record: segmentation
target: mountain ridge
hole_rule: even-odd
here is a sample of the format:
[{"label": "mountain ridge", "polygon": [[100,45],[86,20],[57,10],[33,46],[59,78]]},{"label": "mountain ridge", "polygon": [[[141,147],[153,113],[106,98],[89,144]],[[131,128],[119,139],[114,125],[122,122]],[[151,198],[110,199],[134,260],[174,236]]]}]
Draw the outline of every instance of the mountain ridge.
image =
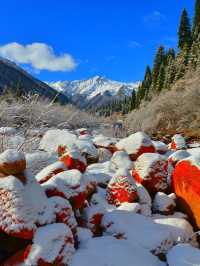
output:
[{"label": "mountain ridge", "polygon": [[71,81],[65,81],[47,82],[47,84],[55,89],[60,92],[64,93],[69,99],[80,107],[93,106],[101,106],[114,100],[121,100],[126,97],[131,97],[132,91],[137,89],[140,83],[141,82],[130,83],[115,81],[106,78],[102,76],[95,76],[88,79],[77,80]]},{"label": "mountain ridge", "polygon": [[37,94],[43,98],[60,102],[62,104],[64,104],[68,103],[68,99],[66,95],[62,94],[61,92],[59,93],[53,88],[51,87],[47,84],[34,77],[29,73],[21,67],[15,63],[7,59],[0,57],[0,95],[4,93],[7,89],[15,93],[19,90],[20,94]]}]

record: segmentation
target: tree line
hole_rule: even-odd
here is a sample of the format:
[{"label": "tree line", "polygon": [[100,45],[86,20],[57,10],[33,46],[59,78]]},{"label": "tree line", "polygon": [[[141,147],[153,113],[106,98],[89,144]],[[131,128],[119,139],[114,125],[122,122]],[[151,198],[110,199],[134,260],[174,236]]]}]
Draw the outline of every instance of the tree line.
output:
[{"label": "tree line", "polygon": [[179,27],[178,32],[178,47],[177,52],[172,48],[166,49],[163,45],[159,46],[157,50],[154,58],[152,70],[149,64],[146,68],[144,78],[136,91],[134,90],[131,97],[124,99],[120,101],[115,101],[109,104],[98,109],[99,114],[107,116],[112,114],[114,112],[120,112],[126,114],[131,111],[138,108],[143,101],[147,101],[151,100],[152,96],[160,93],[164,90],[169,90],[176,81],[183,77],[188,70],[194,71],[200,68],[200,0],[196,0],[195,5],[195,9],[192,24],[190,23],[190,19],[187,10],[184,8],[181,15]]}]

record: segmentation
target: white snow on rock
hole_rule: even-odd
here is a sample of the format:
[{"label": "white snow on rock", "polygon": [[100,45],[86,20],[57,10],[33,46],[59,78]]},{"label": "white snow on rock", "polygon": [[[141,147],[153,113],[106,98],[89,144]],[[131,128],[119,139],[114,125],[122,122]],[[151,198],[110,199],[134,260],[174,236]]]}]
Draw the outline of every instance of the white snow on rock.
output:
[{"label": "white snow on rock", "polygon": [[120,150],[125,150],[128,154],[132,154],[137,153],[137,151],[142,147],[140,146],[148,147],[153,145],[153,144],[149,136],[142,132],[138,132],[134,134],[133,134],[126,138],[120,140],[116,145],[116,147]]},{"label": "white snow on rock", "polygon": [[143,248],[148,250],[154,252],[154,254],[159,254],[165,252],[172,247],[173,243],[173,237],[170,231],[166,226],[159,224],[155,223],[151,218],[138,214],[117,210],[113,210],[113,211],[105,213],[103,219],[102,223],[105,229],[107,234],[115,236],[121,236],[126,239],[133,243],[137,244]]},{"label": "white snow on rock", "polygon": [[169,266],[200,266],[200,250],[191,246],[192,245],[186,244],[180,244],[175,246],[168,252],[167,257],[167,261]]},{"label": "white snow on rock", "polygon": [[17,162],[18,161],[25,160],[25,154],[23,152],[19,152],[13,149],[9,149],[0,154],[0,164],[9,163]]},{"label": "white snow on rock", "polygon": [[160,168],[156,167],[156,171],[157,171],[159,175],[163,175],[164,178],[167,175],[165,174],[167,173],[163,172],[163,168],[166,163],[165,157],[159,154],[155,153],[145,153],[141,155],[140,155],[138,159],[136,160],[135,165],[135,169],[140,176],[140,177],[144,179],[144,180],[150,178],[150,174],[151,172],[154,168],[157,163],[160,163]]},{"label": "white snow on rock", "polygon": [[30,153],[26,153],[25,158],[26,156],[27,168],[28,170],[32,172],[33,175],[35,175],[41,171],[46,167],[51,164],[57,161],[58,160],[58,156],[55,152],[54,154],[42,151],[36,151],[38,152]]},{"label": "white snow on rock", "polygon": [[136,245],[132,244],[125,240],[118,240],[112,237],[108,236],[103,236],[105,237],[100,237],[91,239],[84,244],[74,255],[71,262],[70,266],[113,266],[131,266],[135,265],[140,266],[164,266],[165,264],[160,262],[156,257],[146,250]]},{"label": "white snow on rock", "polygon": [[87,168],[86,173],[90,174],[94,181],[98,184],[107,184],[113,176],[115,173],[115,172],[111,167],[111,165],[109,161],[108,162],[102,163],[98,163],[90,165]]},{"label": "white snow on rock", "polygon": [[164,142],[158,141],[152,141],[153,144],[157,152],[162,153],[166,153],[168,149],[168,147]]},{"label": "white snow on rock", "polygon": [[48,130],[45,134],[41,140],[39,148],[42,150],[49,152],[57,152],[57,149],[59,145],[65,145],[70,148],[71,147],[76,143],[77,137],[76,135],[71,133],[67,130],[64,130],[54,129],[52,130]]},{"label": "white snow on rock", "polygon": [[192,227],[190,223],[184,219],[182,218],[177,218],[171,217],[165,216],[167,217],[153,219],[155,223],[162,225],[165,225],[166,229],[167,227],[169,231],[174,242],[190,242],[196,245],[196,240],[195,236],[192,240],[190,238],[193,236],[194,232]]},{"label": "white snow on rock", "polygon": [[58,161],[54,163],[49,165],[39,172],[35,177],[38,182],[40,182],[48,180],[48,179],[58,173],[55,172],[59,170],[60,170],[60,172],[64,171],[68,170],[67,169],[64,163],[60,161]]},{"label": "white snow on rock", "polygon": [[200,156],[200,148],[196,148],[192,149],[188,149],[187,152],[192,156]]},{"label": "white snow on rock", "polygon": [[185,150],[180,150],[176,151],[169,156],[168,159],[169,162],[176,163],[181,160],[190,156],[190,153]]},{"label": "white snow on rock", "polygon": [[41,184],[44,190],[47,191],[58,191],[61,193],[68,199],[71,197],[75,196],[79,192],[81,192],[85,190],[85,186],[84,181],[82,175],[78,170],[74,169],[72,170],[66,171],[59,173],[55,175],[45,183]]},{"label": "white snow on rock", "polygon": [[141,211],[141,207],[139,203],[131,203],[126,202],[122,203],[119,207],[117,207],[118,210],[131,212],[132,213],[139,213]]},{"label": "white snow on rock", "polygon": [[58,224],[53,224],[47,225],[38,229],[37,230],[34,236],[33,240],[33,244],[27,259],[25,261],[25,265],[31,266],[33,265],[37,265],[37,264],[40,258],[41,259],[46,262],[50,263],[55,261],[57,257],[61,257],[62,258],[61,262],[65,264],[67,264],[70,262],[75,251],[73,244],[74,243],[66,242],[73,238],[72,233],[68,226],[64,225],[66,224],[56,223]]},{"label": "white snow on rock", "polygon": [[93,141],[96,146],[103,147],[108,147],[109,145],[116,144],[117,140],[117,139],[111,137],[107,137],[102,135],[98,135],[94,137],[93,140]]},{"label": "white snow on rock", "polygon": [[130,159],[128,154],[124,151],[118,151],[114,153],[110,161],[111,163],[111,167],[112,167],[116,170],[121,168],[124,169],[131,170],[133,167],[133,163]]},{"label": "white snow on rock", "polygon": [[92,142],[93,141],[91,141],[84,139],[78,139],[75,143],[79,150],[80,150],[81,154],[87,154],[95,158],[99,157],[98,156],[98,152],[97,149]]},{"label": "white snow on rock", "polygon": [[167,214],[171,210],[173,211],[176,205],[175,201],[176,197],[177,196],[173,193],[169,195],[166,194],[162,192],[157,192],[154,198],[153,203],[153,211],[156,212],[161,213],[165,213]]},{"label": "white snow on rock", "polygon": [[112,154],[108,149],[104,148],[98,148],[98,162],[101,163],[108,161],[109,161],[112,156]]},{"label": "white snow on rock", "polygon": [[177,150],[186,148],[187,147],[185,139],[181,134],[177,134],[172,137],[172,142],[174,142],[176,146],[176,148]]}]

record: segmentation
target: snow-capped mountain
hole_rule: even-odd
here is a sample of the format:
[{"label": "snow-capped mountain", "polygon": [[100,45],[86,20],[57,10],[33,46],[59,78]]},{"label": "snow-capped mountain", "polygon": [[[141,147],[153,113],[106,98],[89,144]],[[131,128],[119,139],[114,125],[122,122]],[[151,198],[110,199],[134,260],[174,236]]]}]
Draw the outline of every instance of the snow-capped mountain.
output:
[{"label": "snow-capped mountain", "polygon": [[138,88],[139,82],[133,83],[126,83],[115,81],[110,80],[104,77],[96,76],[89,79],[84,80],[66,81],[60,81],[48,83],[51,87],[63,93],[70,98],[72,102],[76,103],[79,107],[94,106],[100,106],[105,104],[113,100],[118,99],[122,99],[127,96],[131,96],[133,90]]}]

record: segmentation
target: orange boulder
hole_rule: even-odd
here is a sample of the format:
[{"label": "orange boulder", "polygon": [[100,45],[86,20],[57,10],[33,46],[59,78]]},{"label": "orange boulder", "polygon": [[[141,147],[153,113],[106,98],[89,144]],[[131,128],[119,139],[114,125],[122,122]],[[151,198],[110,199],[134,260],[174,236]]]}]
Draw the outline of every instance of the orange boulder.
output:
[{"label": "orange boulder", "polygon": [[192,156],[181,161],[177,164],[173,172],[172,177],[172,187],[177,196],[178,204],[178,208],[179,206],[180,210],[187,213],[189,217],[198,228],[200,228],[200,158]]}]

